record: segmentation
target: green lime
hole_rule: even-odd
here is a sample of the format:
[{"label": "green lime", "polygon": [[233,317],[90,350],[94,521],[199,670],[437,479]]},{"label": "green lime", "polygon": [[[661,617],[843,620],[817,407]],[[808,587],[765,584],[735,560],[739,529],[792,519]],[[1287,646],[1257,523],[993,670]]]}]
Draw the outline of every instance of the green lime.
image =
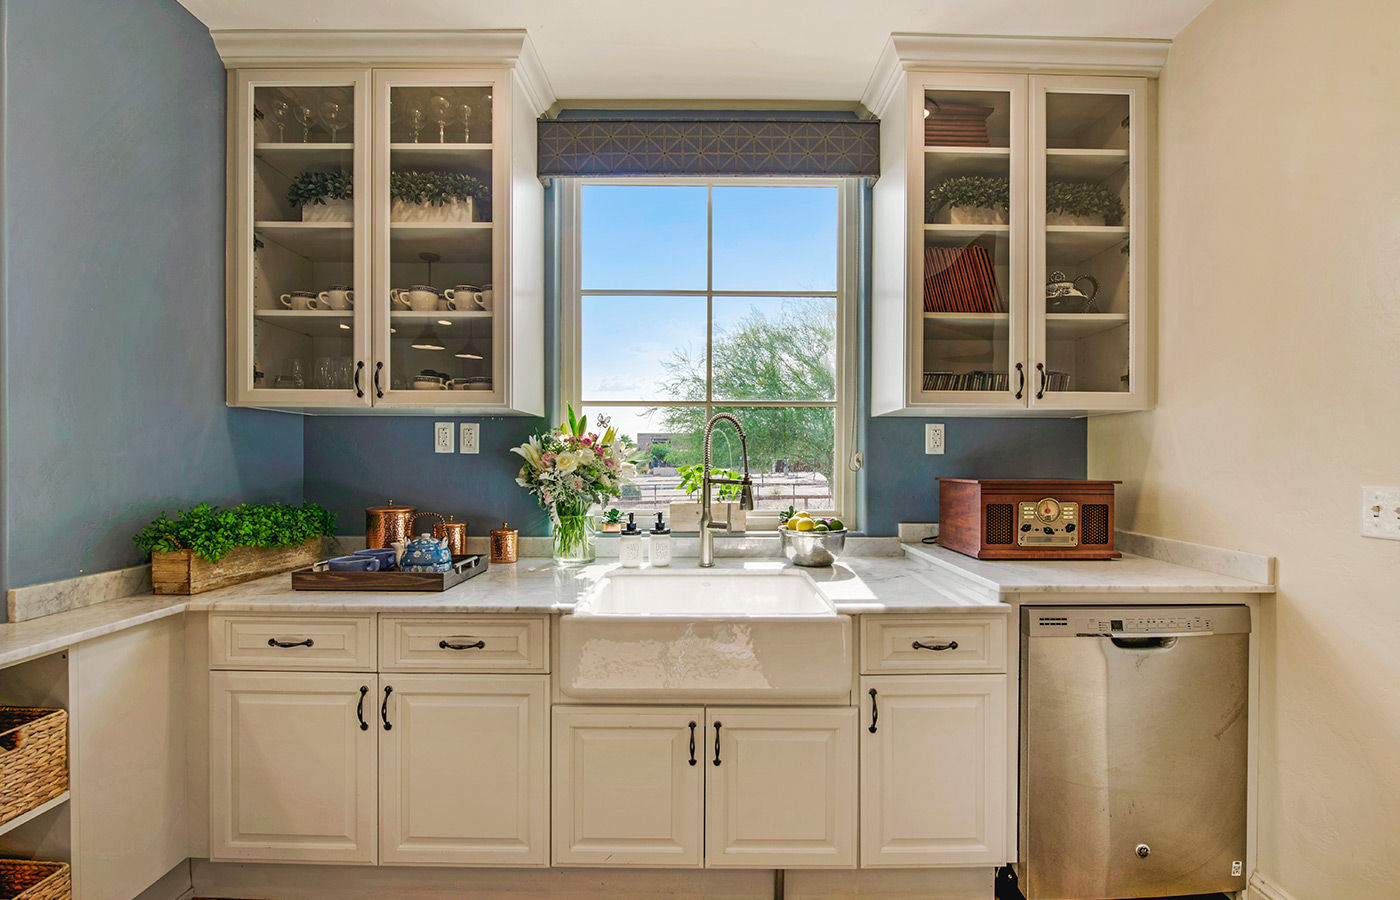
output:
[{"label": "green lime", "polygon": [[820,522],[814,525],[813,530],[815,532],[828,532],[831,530],[827,524]]},{"label": "green lime", "polygon": [[845,527],[841,520],[837,519],[832,519],[827,522],[829,530],[834,531],[839,531],[844,529]]}]

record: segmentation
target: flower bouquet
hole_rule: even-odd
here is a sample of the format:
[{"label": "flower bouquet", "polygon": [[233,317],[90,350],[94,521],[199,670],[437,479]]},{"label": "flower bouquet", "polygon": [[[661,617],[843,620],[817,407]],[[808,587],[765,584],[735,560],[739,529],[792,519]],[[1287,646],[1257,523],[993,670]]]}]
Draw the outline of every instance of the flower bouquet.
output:
[{"label": "flower bouquet", "polygon": [[542,507],[550,513],[553,529],[554,558],[562,562],[581,563],[592,562],[596,556],[595,522],[589,512],[595,505],[620,496],[621,487],[637,473],[632,458],[636,448],[630,438],[619,434],[601,415],[596,422],[603,435],[588,431],[587,415],[577,419],[570,405],[567,421],[546,434],[532,436],[526,443],[510,450],[525,460],[515,481],[538,498]]}]

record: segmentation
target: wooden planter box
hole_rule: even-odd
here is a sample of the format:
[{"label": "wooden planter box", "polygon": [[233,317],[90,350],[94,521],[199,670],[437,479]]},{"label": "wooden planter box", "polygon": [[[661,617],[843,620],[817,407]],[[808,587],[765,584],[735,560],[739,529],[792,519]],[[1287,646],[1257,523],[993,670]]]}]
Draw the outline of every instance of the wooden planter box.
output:
[{"label": "wooden planter box", "polygon": [[318,537],[298,546],[283,548],[236,547],[217,562],[209,562],[187,550],[157,553],[152,556],[152,583],[155,594],[190,595],[305,567],[318,561],[322,554],[322,539]]}]

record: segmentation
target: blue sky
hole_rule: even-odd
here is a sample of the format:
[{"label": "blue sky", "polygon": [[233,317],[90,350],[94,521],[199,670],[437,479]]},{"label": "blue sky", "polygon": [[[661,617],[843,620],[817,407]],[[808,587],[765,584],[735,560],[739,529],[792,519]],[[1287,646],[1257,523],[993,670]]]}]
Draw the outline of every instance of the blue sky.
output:
[{"label": "blue sky", "polygon": [[[706,290],[707,189],[703,186],[585,185],[582,190],[582,287],[586,290]],[[718,186],[714,190],[714,289],[732,291],[835,291],[839,229],[836,187]],[[666,399],[657,392],[664,373],[661,363],[676,348],[689,345],[699,351],[705,344],[706,298],[585,296],[583,303],[582,393],[586,399]],[[714,311],[716,337],[756,308],[772,313],[782,301],[776,298],[716,298]],[[641,418],[640,411],[614,407],[608,410],[619,427],[630,433],[660,429]]]}]

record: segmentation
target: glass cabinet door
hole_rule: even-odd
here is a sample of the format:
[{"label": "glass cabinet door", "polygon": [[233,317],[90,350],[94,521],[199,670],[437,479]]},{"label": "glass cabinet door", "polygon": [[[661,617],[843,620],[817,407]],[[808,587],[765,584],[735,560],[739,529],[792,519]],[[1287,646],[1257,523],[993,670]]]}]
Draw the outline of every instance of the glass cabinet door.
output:
[{"label": "glass cabinet door", "polygon": [[478,406],[498,404],[502,395],[502,297],[495,289],[502,251],[501,236],[492,224],[499,161],[493,150],[501,123],[495,102],[503,94],[489,72],[472,79],[470,71],[375,70],[376,160],[374,310],[382,325],[376,329],[375,393],[377,406]]},{"label": "glass cabinet door", "polygon": [[921,304],[921,327],[914,329],[922,363],[914,389],[927,403],[1024,406],[1024,293],[1023,258],[1025,193],[1023,161],[1026,113],[1024,78],[970,75],[946,80],[924,80],[922,92],[913,92],[915,132],[911,144],[922,158],[922,202],[915,204],[923,222],[915,269],[921,274],[910,301]]},{"label": "glass cabinet door", "polygon": [[1143,358],[1142,296],[1144,280],[1134,257],[1134,238],[1148,246],[1142,209],[1145,141],[1142,131],[1146,117],[1141,114],[1145,81],[1138,79],[1039,77],[1032,79],[1034,146],[1032,157],[1032,270],[1033,294],[1032,358],[1034,365],[1031,405],[1056,407],[1131,408],[1144,391],[1135,364]]},{"label": "glass cabinet door", "polygon": [[363,70],[279,71],[239,71],[235,90],[233,225],[235,238],[230,375],[237,401],[252,405],[326,407],[369,405],[366,364],[368,357],[367,200],[353,182],[365,178],[369,130],[365,94],[367,79]]}]

